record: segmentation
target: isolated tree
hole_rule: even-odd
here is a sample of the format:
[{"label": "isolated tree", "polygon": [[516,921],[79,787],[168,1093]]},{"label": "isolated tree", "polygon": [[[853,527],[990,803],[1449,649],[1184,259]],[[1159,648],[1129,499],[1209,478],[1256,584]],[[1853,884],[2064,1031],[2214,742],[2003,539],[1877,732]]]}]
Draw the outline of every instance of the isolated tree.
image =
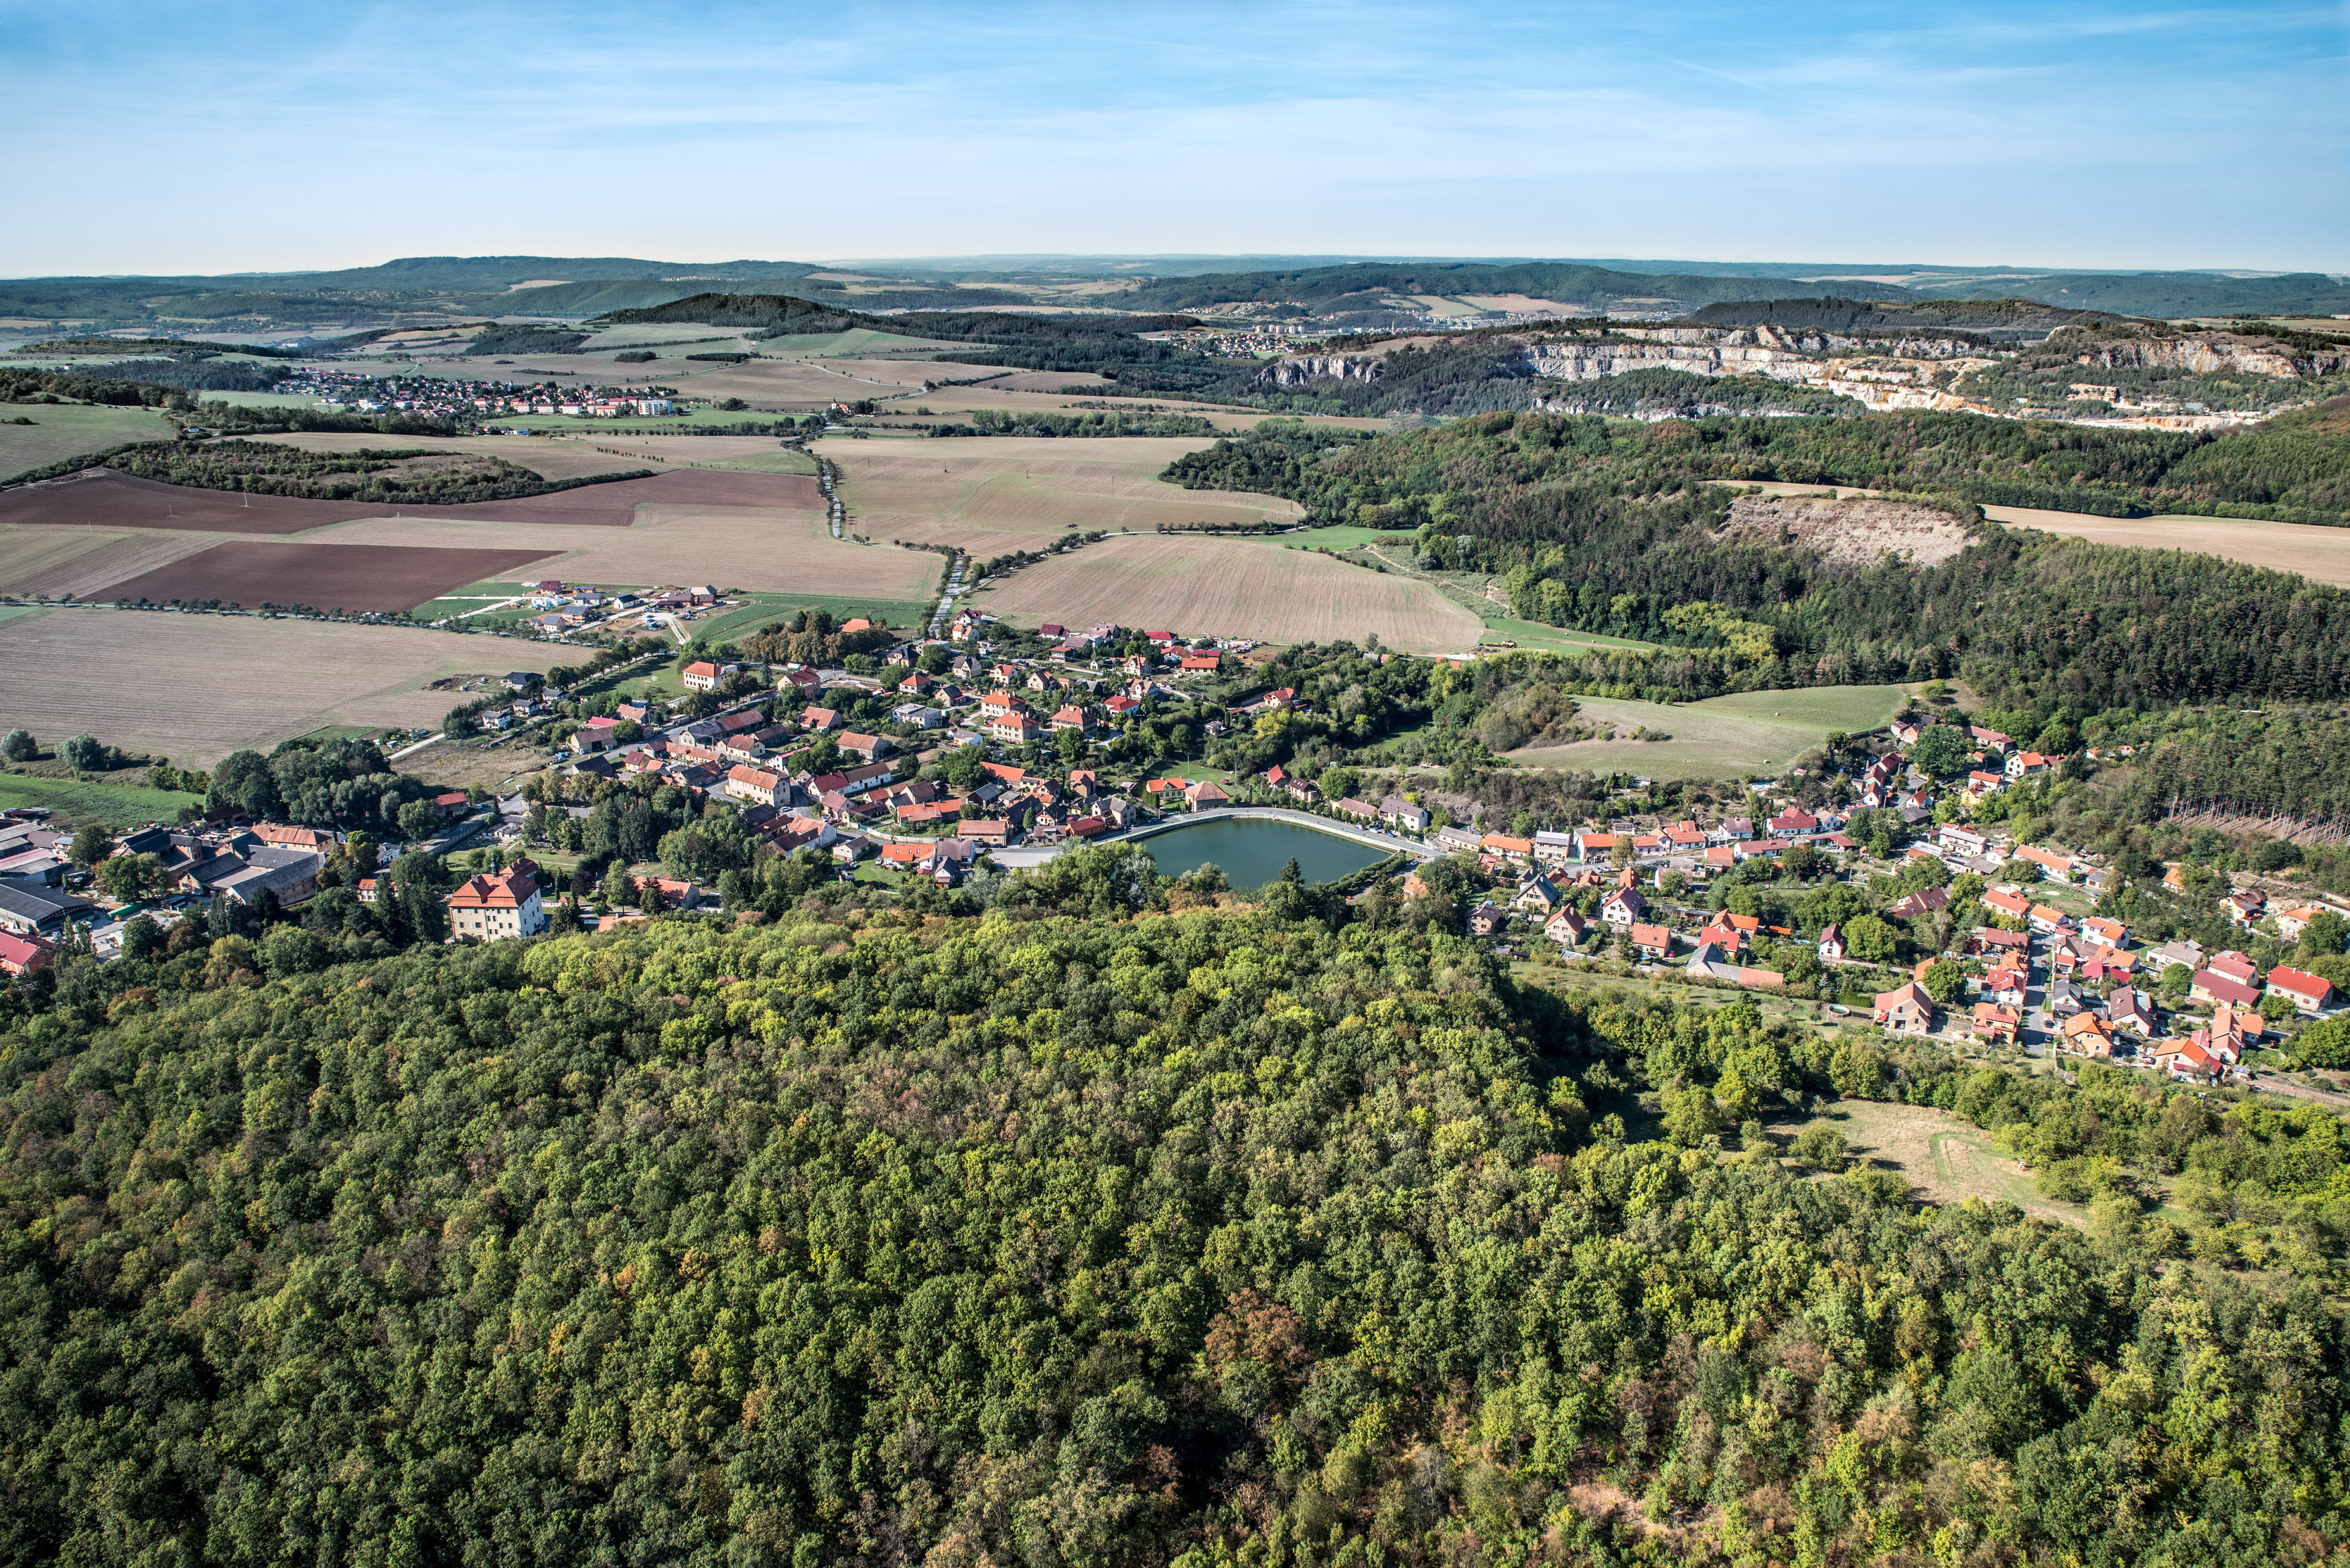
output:
[{"label": "isolated tree", "polygon": [[438,824],[438,814],[430,802],[420,799],[408,802],[398,812],[398,825],[404,838],[411,841],[422,839],[431,836]]},{"label": "isolated tree", "polygon": [[68,854],[70,861],[78,867],[88,867],[106,859],[112,855],[115,846],[113,836],[103,825],[93,823],[83,826],[72,839]]},{"label": "isolated tree", "polygon": [[110,749],[87,733],[73,736],[65,742],[59,751],[63,758],[78,774],[103,771],[110,759]]},{"label": "isolated tree", "polygon": [[1954,726],[1934,725],[1924,731],[1911,752],[1910,762],[1918,770],[1930,776],[1940,777],[1954,772],[1965,764],[1970,752],[1966,733]]},{"label": "isolated tree", "polygon": [[1954,1004],[1965,992],[1965,972],[1960,964],[1943,959],[1929,967],[1921,982],[1928,993],[1937,1002],[1946,1007]]},{"label": "isolated tree", "polygon": [[1882,962],[1891,960],[1898,950],[1898,937],[1893,926],[1874,914],[1861,916],[1846,924],[1842,932],[1847,952],[1852,957],[1872,963]]},{"label": "isolated tree", "polygon": [[35,759],[38,753],[37,742],[28,730],[18,728],[7,732],[5,736],[0,736],[0,757],[11,762],[27,762]]}]

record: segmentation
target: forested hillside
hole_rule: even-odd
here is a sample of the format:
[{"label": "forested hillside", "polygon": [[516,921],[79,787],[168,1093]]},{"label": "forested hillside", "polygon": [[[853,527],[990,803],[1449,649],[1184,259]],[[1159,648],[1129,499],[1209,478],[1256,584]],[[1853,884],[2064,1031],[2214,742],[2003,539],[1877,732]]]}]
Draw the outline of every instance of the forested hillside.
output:
[{"label": "forested hillside", "polygon": [[[1128,851],[1070,857],[982,920],[806,904],[765,929],[671,919],[631,935],[422,951],[322,971],[315,940],[223,945],[70,976],[48,1009],[0,1034],[5,1336],[0,1346],[0,1479],[10,1560],[1066,1563],[1642,1562],[2314,1563],[2345,1538],[2343,1247],[2345,1181],[2338,1122],[2226,1107],[2089,1071],[2078,1091],[1765,1028],[1750,1006],[1629,1012],[1518,992],[1483,950],[1376,901],[1359,910],[1148,913],[1188,901]],[[1760,1103],[1810,1094],[1930,1099],[2115,1194],[2090,1234],[1989,1208],[1920,1209],[1868,1174],[1807,1179],[1733,1125]],[[2126,1169],[2199,1183],[2186,1230],[2137,1220]],[[1626,1082],[1664,1093],[1667,1139],[1630,1143],[1607,1094]]]},{"label": "forested hillside", "polygon": [[[1492,414],[1427,431],[1342,443],[1284,423],[1180,459],[1166,476],[1189,487],[1252,489],[1295,496],[1320,520],[1416,531],[1424,566],[1501,576],[1516,612],[1531,619],[1675,645],[1666,655],[1601,650],[1576,661],[1584,690],[1682,700],[1727,691],[1964,676],[1997,701],[2079,711],[2231,698],[2323,702],[2350,695],[2350,595],[2296,577],[2192,555],[2130,550],[1982,526],[1975,545],[1936,566],[1831,566],[1814,548],[1726,533],[1731,491],[1705,476],[1916,485],[1970,519],[1969,461],[2023,472],[2041,465],[2114,474],[2239,472],[2274,480],[2254,453],[2303,453],[2321,473],[2344,460],[2341,442],[2304,435],[2320,419],[2239,444],[2163,435],[2131,442],[2100,432],[1931,415],[1826,421],[1706,420],[1638,428],[1592,417]],[[2330,480],[2310,478],[2301,494],[2331,496]]]}]

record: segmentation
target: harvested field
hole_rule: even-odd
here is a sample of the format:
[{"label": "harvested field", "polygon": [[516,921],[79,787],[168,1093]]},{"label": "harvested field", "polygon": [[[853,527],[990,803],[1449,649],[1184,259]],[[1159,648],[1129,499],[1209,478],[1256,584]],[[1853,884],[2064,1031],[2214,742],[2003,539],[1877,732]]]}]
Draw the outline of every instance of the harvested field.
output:
[{"label": "harvested field", "polygon": [[113,602],[214,603],[254,608],[265,603],[359,612],[408,611],[454,587],[507,573],[546,556],[547,551],[232,540],[83,597]]},{"label": "harvested field", "polygon": [[311,537],[321,545],[383,545],[525,551],[544,556],[530,575],[614,586],[701,583],[795,597],[843,597],[864,601],[929,600],[935,597],[942,562],[937,555],[832,540],[827,532],[812,480],[681,471],[665,478],[746,481],[800,487],[811,499],[803,506],[647,505],[629,529],[420,514],[359,519]]},{"label": "harvested field", "polygon": [[[1620,738],[1586,741],[1562,746],[1530,747],[1507,754],[1516,765],[1606,773],[1613,770],[1664,779],[1722,779],[1740,775],[1768,776],[1787,766],[1834,731],[1862,732],[1887,722],[1901,704],[1901,687],[1809,688],[1792,691],[1742,693],[1690,704],[1667,705],[1592,697],[1576,699],[1583,719],[1610,724]],[[1631,739],[1637,729],[1669,737],[1661,741]]]},{"label": "harvested field", "polygon": [[171,438],[175,429],[159,414],[147,409],[57,404],[7,405],[5,417],[29,419],[31,425],[0,424],[0,479],[132,441]]},{"label": "harvested field", "polygon": [[2175,514],[2138,518],[2116,518],[2031,508],[1985,506],[1986,514],[2008,526],[2035,528],[2103,544],[2138,548],[2173,549],[2299,575],[2318,582],[2350,587],[2350,528]]},{"label": "harvested field", "polygon": [[22,725],[41,735],[88,732],[124,748],[164,754],[183,764],[208,765],[242,746],[261,748],[328,725],[419,726],[436,723],[456,701],[450,691],[427,690],[434,679],[520,669],[545,670],[580,659],[578,649],[562,645],[409,628],[151,611],[60,608],[0,621],[0,667],[21,670],[72,670],[74,680],[20,681],[0,697],[0,730]]},{"label": "harvested field", "polygon": [[239,493],[165,484],[109,471],[0,494],[0,524],[197,530],[214,533],[284,535],[356,519],[385,516],[506,521],[519,524],[625,527],[636,521],[640,505],[815,511],[822,502],[811,477],[681,469],[646,478],[581,486],[544,495],[442,506],[326,501]]},{"label": "harvested field", "polygon": [[1155,477],[1175,458],[1210,444],[1210,438],[977,438],[917,441],[827,439],[812,446],[840,469],[853,531],[875,538],[961,545],[984,555],[1031,547],[1038,540],[1072,529],[1149,533],[1159,524],[1286,522],[1301,514],[1299,506],[1281,498],[1234,492],[1181,490]]},{"label": "harvested field", "polygon": [[116,531],[0,527],[0,591],[28,597],[79,597],[211,547],[212,535],[142,530]]},{"label": "harvested field", "polygon": [[1961,552],[1971,542],[1965,525],[1950,514],[1915,503],[1869,499],[1818,500],[1741,495],[1731,503],[1728,524],[1717,537],[1773,544],[1786,535],[1819,552],[1830,564],[1869,567],[1890,556],[1906,556],[1915,566],[1937,565]]},{"label": "harvested field", "polygon": [[1393,574],[1383,575],[1309,552],[1284,550],[1276,545],[1232,539],[1148,537],[1108,539],[1029,567],[981,593],[980,606],[1028,625],[1047,618],[1079,625],[1098,621],[1164,627],[1184,634],[1247,638],[1274,642],[1357,640],[1375,631],[1385,645],[1405,651],[1453,651],[1474,644],[1480,621],[1424,582]]}]

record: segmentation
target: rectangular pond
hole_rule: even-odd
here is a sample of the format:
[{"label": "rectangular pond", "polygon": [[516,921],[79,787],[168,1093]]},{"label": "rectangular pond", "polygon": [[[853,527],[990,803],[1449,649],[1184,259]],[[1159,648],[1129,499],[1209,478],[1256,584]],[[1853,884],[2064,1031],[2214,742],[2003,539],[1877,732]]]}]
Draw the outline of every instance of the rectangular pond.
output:
[{"label": "rectangular pond", "polygon": [[1139,841],[1165,875],[1181,876],[1212,862],[1236,888],[1257,888],[1279,876],[1289,859],[1295,857],[1305,883],[1330,882],[1388,857],[1378,848],[1294,822],[1267,818],[1226,818],[1182,826]]}]

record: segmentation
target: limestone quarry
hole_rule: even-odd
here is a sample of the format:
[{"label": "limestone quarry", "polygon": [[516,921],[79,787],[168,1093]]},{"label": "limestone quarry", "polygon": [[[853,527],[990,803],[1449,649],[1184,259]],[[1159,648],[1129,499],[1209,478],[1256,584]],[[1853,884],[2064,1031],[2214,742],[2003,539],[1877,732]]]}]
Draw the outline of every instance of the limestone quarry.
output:
[{"label": "limestone quarry", "polygon": [[1732,501],[1727,523],[1715,537],[1760,544],[1798,543],[1816,551],[1831,566],[1866,567],[1898,556],[1918,566],[1936,565],[1959,554],[1972,541],[1969,528],[1951,514],[1920,503],[1886,499],[1741,495]]}]

